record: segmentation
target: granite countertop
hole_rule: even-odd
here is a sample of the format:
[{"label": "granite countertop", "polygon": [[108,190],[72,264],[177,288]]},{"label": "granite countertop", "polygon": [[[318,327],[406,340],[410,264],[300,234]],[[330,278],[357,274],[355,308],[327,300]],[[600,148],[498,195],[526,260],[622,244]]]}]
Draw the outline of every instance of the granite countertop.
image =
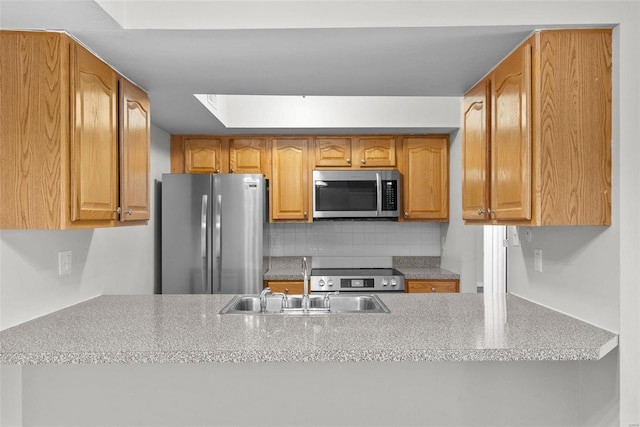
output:
[{"label": "granite countertop", "polygon": [[101,296],[0,332],[0,364],[153,363],[268,362],[465,361],[562,360],[598,360],[617,346],[617,335],[511,295],[467,294],[379,294],[392,313],[386,314],[331,314],[290,316],[218,314],[233,295],[179,295]]}]

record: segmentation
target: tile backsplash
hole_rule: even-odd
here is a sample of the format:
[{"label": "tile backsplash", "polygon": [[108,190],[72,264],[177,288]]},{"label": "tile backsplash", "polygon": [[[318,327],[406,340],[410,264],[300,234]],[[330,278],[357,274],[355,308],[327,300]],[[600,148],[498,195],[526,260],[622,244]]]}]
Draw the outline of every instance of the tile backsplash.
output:
[{"label": "tile backsplash", "polygon": [[416,223],[361,221],[319,221],[306,224],[267,224],[265,232],[265,245],[268,249],[269,256],[275,257],[284,256],[354,256],[358,257],[369,256],[440,256],[440,223]]}]

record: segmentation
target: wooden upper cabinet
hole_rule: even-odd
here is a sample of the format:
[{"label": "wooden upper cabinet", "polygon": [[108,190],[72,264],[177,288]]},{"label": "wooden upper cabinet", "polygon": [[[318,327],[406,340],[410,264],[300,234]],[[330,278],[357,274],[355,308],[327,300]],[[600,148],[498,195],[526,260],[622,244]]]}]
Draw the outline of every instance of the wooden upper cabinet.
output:
[{"label": "wooden upper cabinet", "polygon": [[309,138],[273,138],[272,143],[272,177],[270,187],[270,217],[272,221],[310,221],[311,217],[310,212],[309,185],[308,152]]},{"label": "wooden upper cabinet", "polygon": [[329,168],[343,169],[372,168],[388,169],[396,167],[396,136],[358,136],[352,137],[316,136],[314,142],[315,167],[320,169]]},{"label": "wooden upper cabinet", "polygon": [[70,152],[71,172],[71,220],[115,220],[118,206],[118,138],[117,130],[118,116],[118,92],[117,77],[114,70],[78,44],[71,43],[71,97],[72,127]]},{"label": "wooden upper cabinet", "polygon": [[430,135],[422,137],[406,137],[402,139],[402,160],[400,170],[402,174],[403,206],[402,220],[421,220],[448,221],[449,217],[449,140],[447,135]]},{"label": "wooden upper cabinet", "polygon": [[492,74],[492,129],[491,138],[492,142],[491,159],[492,168],[491,183],[491,202],[492,216],[497,220],[531,220],[531,159],[532,155],[531,136],[531,79],[532,41],[527,41],[501,62]]},{"label": "wooden upper cabinet", "polygon": [[464,96],[463,112],[462,185],[462,215],[464,220],[489,220],[490,196],[489,178],[490,170],[490,149],[489,145],[490,137],[490,80],[486,79],[481,81]]},{"label": "wooden upper cabinet", "polygon": [[611,225],[611,98],[612,94],[611,65],[612,50],[610,29],[566,30],[546,30],[537,32],[500,63],[487,77],[490,81],[490,172],[484,179],[490,186],[489,217],[473,216],[473,210],[480,211],[487,194],[482,194],[481,173],[483,159],[470,156],[480,156],[484,123],[478,102],[481,90],[477,85],[466,94],[464,106],[463,217],[467,221],[512,225]]},{"label": "wooden upper cabinet", "polygon": [[270,176],[270,165],[268,147],[266,138],[233,138],[229,140],[229,173],[238,173],[262,174],[269,178]]},{"label": "wooden upper cabinet", "polygon": [[149,98],[146,93],[122,77],[119,82],[120,98],[120,204],[121,209],[120,216],[120,221],[133,221],[148,220],[150,216],[150,110]]},{"label": "wooden upper cabinet", "polygon": [[392,136],[384,136],[382,137],[361,137],[357,139],[358,152],[357,161],[359,167],[372,168],[396,167],[396,139]]},{"label": "wooden upper cabinet", "polygon": [[351,138],[345,137],[316,137],[314,143],[315,165],[317,167],[345,167],[350,168],[353,162],[352,151],[352,143]]},{"label": "wooden upper cabinet", "polygon": [[[2,70],[0,81],[3,102],[13,108],[0,108],[0,168],[2,172],[0,214],[0,229],[63,229],[107,227],[117,225],[117,212],[121,202],[128,205],[133,211],[129,219],[144,220],[148,219],[149,171],[149,105],[145,94],[123,86],[125,98],[121,99],[118,87],[119,75],[111,68],[64,33],[40,31],[0,31],[0,65]],[[119,150],[119,140],[124,144]]]},{"label": "wooden upper cabinet", "polygon": [[196,137],[185,137],[183,142],[184,152],[184,173],[221,173],[222,144],[222,140],[218,138]]}]

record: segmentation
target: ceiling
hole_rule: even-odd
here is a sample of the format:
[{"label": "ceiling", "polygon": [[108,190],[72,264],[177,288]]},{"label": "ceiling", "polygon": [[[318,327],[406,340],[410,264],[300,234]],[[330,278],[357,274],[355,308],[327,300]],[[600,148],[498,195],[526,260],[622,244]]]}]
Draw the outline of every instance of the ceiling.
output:
[{"label": "ceiling", "polygon": [[[170,133],[293,132],[285,129],[227,129],[192,95],[198,93],[264,95],[415,96],[460,96],[531,32],[531,26],[462,27],[309,28],[251,29],[124,29],[93,0],[56,1],[0,0],[0,27],[7,29],[29,28],[66,30],[123,74],[148,91],[151,99],[153,123]],[[347,132],[347,129],[325,129],[324,132]],[[388,131],[388,129],[369,129],[369,131]],[[421,129],[403,129],[416,132]]]}]

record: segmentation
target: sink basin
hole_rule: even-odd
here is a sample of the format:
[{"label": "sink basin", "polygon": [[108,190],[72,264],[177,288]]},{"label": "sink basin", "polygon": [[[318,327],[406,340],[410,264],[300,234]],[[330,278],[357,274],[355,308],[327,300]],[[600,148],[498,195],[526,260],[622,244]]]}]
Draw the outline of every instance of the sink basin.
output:
[{"label": "sink basin", "polygon": [[287,299],[287,307],[283,307],[283,297],[267,295],[265,312],[261,312],[260,305],[260,299],[258,295],[242,295],[236,296],[221,310],[220,314],[262,314],[266,315],[319,314],[348,313],[360,313],[364,314],[377,313],[389,313],[389,309],[384,304],[377,295],[369,294],[341,294],[329,296],[329,305],[327,309],[324,295],[309,295],[309,310],[302,310],[302,295],[289,295]]}]

